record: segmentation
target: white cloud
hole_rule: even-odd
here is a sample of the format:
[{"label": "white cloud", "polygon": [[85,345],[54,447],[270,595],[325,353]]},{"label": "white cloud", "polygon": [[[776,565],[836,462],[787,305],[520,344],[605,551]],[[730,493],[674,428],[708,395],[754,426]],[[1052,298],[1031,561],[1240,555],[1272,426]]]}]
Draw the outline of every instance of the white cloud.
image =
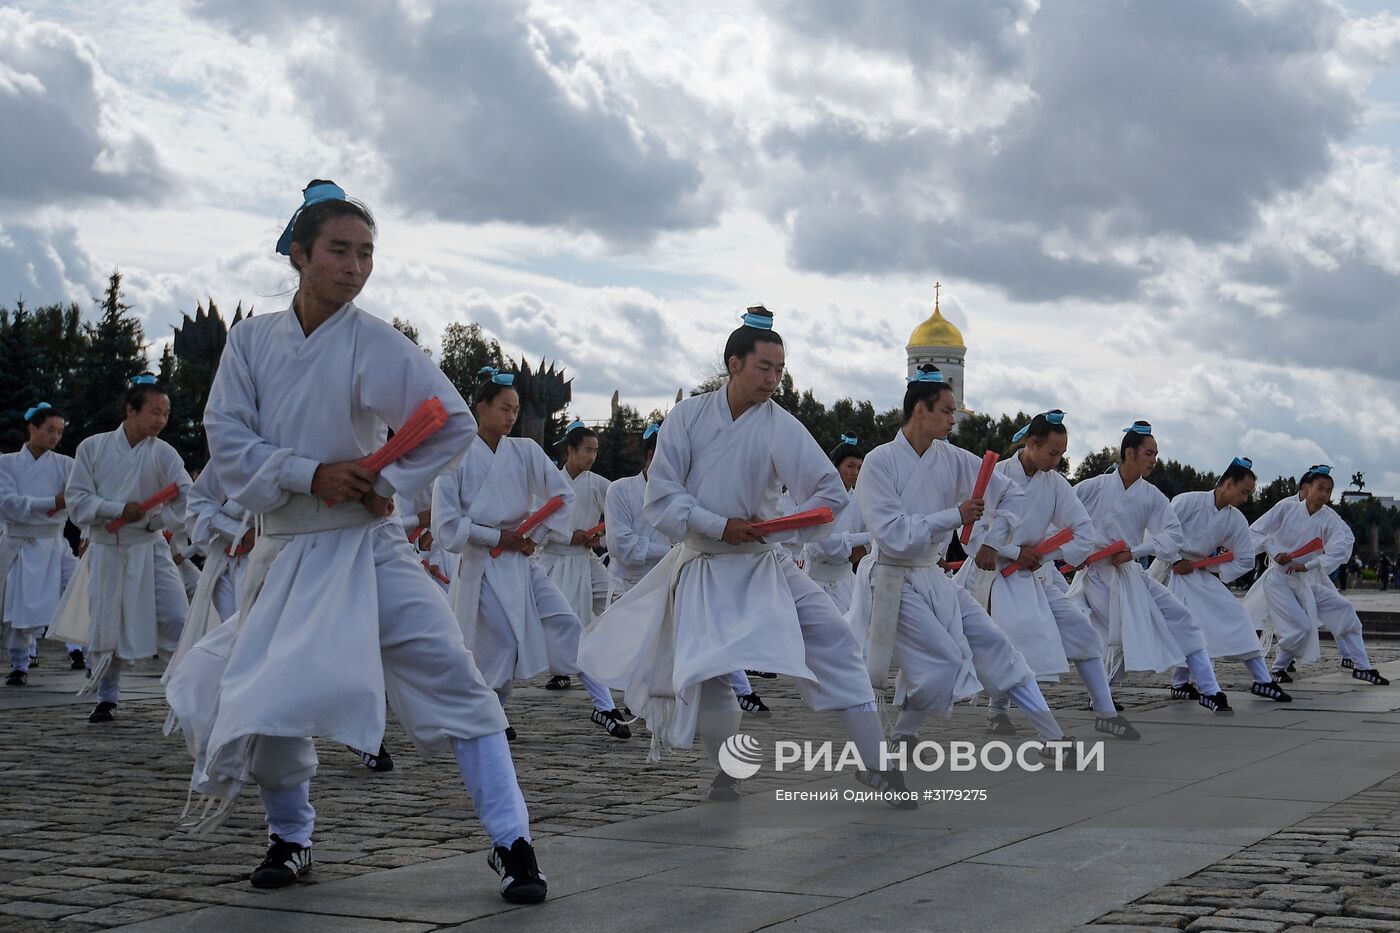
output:
[{"label": "white cloud", "polygon": [[132,124],[120,105],[120,95],[99,66],[93,45],[61,26],[36,20],[20,11],[0,6],[0,126],[4,127],[6,144],[0,147],[0,207],[29,208],[50,204],[72,204],[92,197],[145,200],[158,200],[171,179],[150,136]]}]

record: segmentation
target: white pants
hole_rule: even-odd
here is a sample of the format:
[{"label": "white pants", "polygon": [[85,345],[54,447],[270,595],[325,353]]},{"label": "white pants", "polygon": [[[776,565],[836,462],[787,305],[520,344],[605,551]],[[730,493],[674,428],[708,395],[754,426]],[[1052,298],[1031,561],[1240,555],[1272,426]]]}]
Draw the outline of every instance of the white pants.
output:
[{"label": "white pants", "polygon": [[[508,847],[518,838],[530,839],[528,812],[518,784],[507,741],[503,732],[466,740],[453,738],[452,747],[461,775],[483,827],[495,845]],[[303,846],[311,846],[316,813],[310,802],[310,780],[306,779],[287,788],[259,787],[266,814],[269,836],[275,834],[285,841]]]},{"label": "white pants", "polygon": [[[1282,670],[1300,655],[1310,636],[1313,623],[1282,571],[1275,575],[1263,577],[1265,597],[1279,637],[1279,647],[1273,666],[1275,670]],[[1351,660],[1355,668],[1365,670],[1373,668],[1362,638],[1362,627],[1355,609],[1349,601],[1329,585],[1324,583],[1311,585],[1320,626],[1331,632],[1344,659]]]}]

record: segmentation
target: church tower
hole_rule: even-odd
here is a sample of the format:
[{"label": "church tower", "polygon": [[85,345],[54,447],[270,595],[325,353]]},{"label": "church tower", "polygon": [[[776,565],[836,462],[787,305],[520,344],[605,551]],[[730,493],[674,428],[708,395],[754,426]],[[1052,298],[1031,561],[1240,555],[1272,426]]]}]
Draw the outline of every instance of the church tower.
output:
[{"label": "church tower", "polygon": [[932,315],[915,328],[906,347],[908,375],[912,375],[920,364],[930,363],[938,367],[944,378],[952,387],[960,412],[965,412],[964,395],[964,364],[966,352],[966,345],[959,330],[941,314],[940,303],[941,283],[935,283],[935,307]]}]

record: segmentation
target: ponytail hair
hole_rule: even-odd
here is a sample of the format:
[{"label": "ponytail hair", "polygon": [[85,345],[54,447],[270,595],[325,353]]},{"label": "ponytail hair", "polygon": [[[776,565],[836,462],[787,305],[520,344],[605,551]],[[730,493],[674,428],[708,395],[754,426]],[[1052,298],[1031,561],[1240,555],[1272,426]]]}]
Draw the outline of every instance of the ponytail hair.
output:
[{"label": "ponytail hair", "polygon": [[839,468],[844,460],[852,457],[863,460],[865,454],[860,450],[857,436],[848,431],[842,434],[839,443],[830,450],[829,457],[834,467]]},{"label": "ponytail hair", "polygon": [[1227,482],[1239,483],[1247,478],[1257,481],[1257,477],[1252,468],[1252,459],[1236,456],[1222,474],[1217,484],[1217,488]]},{"label": "ponytail hair", "polygon": [[758,343],[774,343],[782,347],[783,341],[780,335],[772,329],[773,314],[763,306],[757,305],[748,308],[743,316],[744,323],[729,335],[724,349],[723,368],[728,373],[729,359],[738,357],[741,361],[755,351]]},{"label": "ponytail hair", "polygon": [[1141,446],[1148,438],[1152,437],[1152,427],[1150,423],[1142,420],[1137,420],[1129,427],[1124,429],[1124,434],[1120,446],[1120,461],[1126,458],[1126,453]]},{"label": "ponytail hair", "polygon": [[1027,444],[1031,439],[1044,440],[1052,434],[1068,435],[1067,429],[1063,423],[1065,412],[1059,409],[1053,409],[1036,415],[1012,436],[1012,443],[1005,455],[1009,457],[1016,451]]}]

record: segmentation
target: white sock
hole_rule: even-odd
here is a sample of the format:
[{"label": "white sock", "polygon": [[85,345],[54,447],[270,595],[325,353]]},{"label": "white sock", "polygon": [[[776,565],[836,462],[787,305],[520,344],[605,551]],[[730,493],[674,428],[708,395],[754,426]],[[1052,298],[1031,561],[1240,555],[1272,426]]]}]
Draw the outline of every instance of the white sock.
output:
[{"label": "white sock", "polygon": [[736,670],[729,675],[729,682],[736,696],[746,696],[752,694],[753,692],[749,679],[743,670]]},{"label": "white sock", "polygon": [[518,837],[531,841],[528,812],[519,785],[504,732],[498,732],[471,739],[452,738],[451,742],[461,775],[481,824],[495,845],[510,847]]},{"label": "white sock", "polygon": [[1199,692],[1203,695],[1210,696],[1220,692],[1220,687],[1216,678],[1212,662],[1205,649],[1199,649],[1187,656],[1187,663]]},{"label": "white sock", "polygon": [[608,687],[586,673],[580,672],[578,676],[588,693],[595,709],[605,712],[612,710],[615,706],[611,693]]},{"label": "white sock", "polygon": [[1272,677],[1268,669],[1261,656],[1256,655],[1252,657],[1242,659],[1245,665],[1256,683],[1271,683]]},{"label": "white sock", "polygon": [[315,811],[309,800],[310,779],[291,787],[279,789],[259,788],[260,796],[265,810],[269,835],[276,833],[283,841],[306,847],[311,846],[315,820]]},{"label": "white sock", "polygon": [[1009,692],[1011,697],[1023,711],[1036,729],[1043,741],[1057,741],[1063,739],[1064,734],[1033,678],[1012,688]]},{"label": "white sock", "polygon": [[1101,715],[1113,717],[1118,714],[1112,694],[1106,670],[1101,658],[1091,658],[1074,661],[1075,665],[1090,694],[1092,710]]}]

